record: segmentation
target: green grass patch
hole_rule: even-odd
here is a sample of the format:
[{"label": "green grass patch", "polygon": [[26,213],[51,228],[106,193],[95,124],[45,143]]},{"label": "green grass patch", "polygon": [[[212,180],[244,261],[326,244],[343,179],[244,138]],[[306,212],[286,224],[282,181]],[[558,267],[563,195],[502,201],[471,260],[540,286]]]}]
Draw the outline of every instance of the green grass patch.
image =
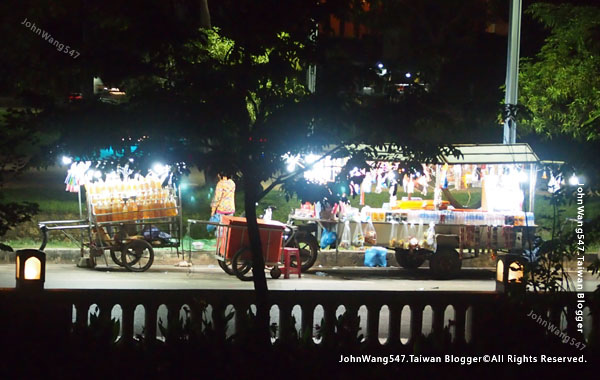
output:
[{"label": "green grass patch", "polygon": [[[41,236],[37,227],[37,221],[54,220],[79,219],[78,194],[66,192],[56,180],[57,175],[40,171],[40,181],[36,182],[32,175],[26,183],[10,186],[2,190],[2,202],[19,202],[26,201],[38,203],[40,207],[40,214],[35,216],[32,222],[24,223],[11,231],[2,240],[16,247],[40,246]],[[212,193],[210,185],[185,189],[182,194],[184,225],[187,226],[187,219],[209,220],[210,214],[210,204]],[[274,206],[273,219],[285,222],[293,209],[301,206],[296,196],[286,201],[285,193],[274,189],[262,199],[257,207],[257,214],[261,215],[267,206]],[[546,240],[550,237],[553,210],[550,201],[550,195],[544,191],[537,191],[535,203],[535,223],[541,227],[537,230]],[[469,189],[452,192],[456,200],[469,208],[479,203],[481,196],[480,189]],[[365,204],[373,207],[380,207],[389,200],[389,193],[385,190],[378,194],[373,192],[365,194]],[[585,198],[585,214],[588,219],[600,214],[600,198]],[[77,247],[61,234],[54,232],[49,240],[49,247]],[[561,222],[577,216],[577,205],[573,197],[573,202],[561,208]],[[236,194],[236,215],[241,215],[244,210],[244,194],[239,189]],[[360,208],[358,196],[350,198],[351,206]],[[426,197],[417,192],[413,196],[431,200],[434,194],[430,191]],[[206,238],[208,234],[200,230],[192,237],[197,238]],[[398,199],[407,195],[399,190]],[[86,213],[84,205],[84,218]],[[54,181],[51,187],[50,181]]]}]

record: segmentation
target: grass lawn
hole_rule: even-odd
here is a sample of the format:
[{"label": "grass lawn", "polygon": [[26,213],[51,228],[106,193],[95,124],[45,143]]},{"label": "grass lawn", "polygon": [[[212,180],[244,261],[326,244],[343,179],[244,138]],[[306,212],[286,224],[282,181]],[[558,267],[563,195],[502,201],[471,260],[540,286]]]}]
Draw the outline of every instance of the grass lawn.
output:
[{"label": "grass lawn", "polygon": [[[30,173],[23,179],[8,184],[2,191],[3,201],[28,201],[38,203],[40,207],[40,214],[36,216],[32,222],[25,223],[11,231],[2,239],[5,243],[17,247],[29,247],[39,245],[40,237],[36,222],[46,220],[79,219],[79,212],[77,194],[65,192],[62,182],[64,175],[63,169],[55,169],[48,171],[35,171]],[[182,194],[184,224],[186,219],[194,219],[207,220],[210,215],[210,186],[196,186],[184,190]],[[271,205],[276,207],[273,213],[273,219],[285,222],[291,210],[299,206],[299,201],[296,197],[286,200],[283,192],[274,189],[258,205],[256,212],[260,215],[267,206]],[[552,209],[548,192],[538,191],[535,202],[535,221],[540,227],[539,232],[545,240],[550,236],[548,232],[551,226]],[[465,206],[477,204],[481,195],[478,189],[452,192],[456,199]],[[373,207],[380,207],[390,199],[386,190],[379,194],[373,193],[365,193],[365,203]],[[600,200],[595,198],[585,200],[586,219],[600,213]],[[76,246],[59,233],[54,233],[49,242],[50,247]],[[574,197],[572,204],[563,207],[562,220],[577,217],[577,207]],[[240,215],[244,208],[243,192],[236,191],[236,214]],[[349,199],[353,207],[359,207],[359,197]],[[203,231],[193,231],[194,238],[204,237]],[[429,199],[434,195],[432,191],[426,197],[417,193],[413,195]],[[398,199],[407,194],[399,193]]]}]

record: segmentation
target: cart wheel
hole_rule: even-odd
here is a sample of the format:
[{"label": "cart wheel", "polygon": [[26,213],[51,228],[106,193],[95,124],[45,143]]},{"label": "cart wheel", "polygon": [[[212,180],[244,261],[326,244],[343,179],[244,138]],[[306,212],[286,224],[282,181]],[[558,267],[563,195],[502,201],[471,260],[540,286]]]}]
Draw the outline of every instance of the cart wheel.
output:
[{"label": "cart wheel", "polygon": [[227,264],[225,259],[223,260],[217,260],[218,262],[218,264],[221,268],[225,272],[229,275],[233,275],[235,274],[233,270],[232,266]]},{"label": "cart wheel", "polygon": [[282,272],[277,266],[273,268],[272,268],[270,272],[270,274],[273,279],[277,279],[281,276]]},{"label": "cart wheel", "polygon": [[241,248],[233,257],[232,264],[232,268],[234,273],[240,280],[245,281],[249,281],[253,280],[253,276],[251,273],[248,275],[252,268],[252,261],[250,257],[251,253],[250,248]]},{"label": "cart wheel", "polygon": [[124,245],[121,251],[122,255],[121,260],[123,264],[128,270],[136,272],[143,272],[150,268],[154,259],[154,254],[152,246],[144,240],[140,240],[134,239]]},{"label": "cart wheel", "polygon": [[[301,271],[304,272],[313,266],[316,261],[318,253],[318,243],[315,237],[311,234],[302,234],[295,237],[294,241],[290,244],[291,246],[299,249],[301,264]],[[291,265],[292,267],[296,267],[297,265],[295,258],[292,258]]]},{"label": "cart wheel", "polygon": [[120,266],[124,266],[123,262],[121,260],[121,254],[120,250],[118,255],[117,252],[115,249],[110,249],[110,256],[114,263]]},{"label": "cart wheel", "polygon": [[449,248],[440,248],[430,259],[430,268],[435,278],[440,279],[450,279],[456,277],[460,271],[462,263],[456,250]]}]

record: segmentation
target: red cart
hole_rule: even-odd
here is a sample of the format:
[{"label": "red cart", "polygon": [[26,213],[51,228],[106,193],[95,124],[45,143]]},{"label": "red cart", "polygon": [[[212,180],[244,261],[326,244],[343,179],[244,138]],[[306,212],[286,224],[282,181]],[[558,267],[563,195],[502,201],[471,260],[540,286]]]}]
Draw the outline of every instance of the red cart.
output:
[{"label": "red cart", "polygon": [[[223,216],[217,227],[217,238],[216,257],[219,261],[219,265],[229,274],[234,274],[243,281],[248,281],[253,279],[251,272],[252,264],[252,256],[251,252],[246,218],[240,217]],[[272,278],[277,278],[282,274],[279,268],[283,238],[283,234],[286,227],[283,223],[276,221],[266,221],[258,219],[259,230],[262,246],[262,251],[266,266],[272,267],[270,274]]]}]

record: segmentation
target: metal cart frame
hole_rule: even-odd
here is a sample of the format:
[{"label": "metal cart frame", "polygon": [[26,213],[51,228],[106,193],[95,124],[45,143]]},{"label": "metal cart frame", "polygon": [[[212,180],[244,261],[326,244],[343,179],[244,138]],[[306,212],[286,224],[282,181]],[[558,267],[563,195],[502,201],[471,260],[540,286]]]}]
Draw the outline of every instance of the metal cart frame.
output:
[{"label": "metal cart frame", "polygon": [[[72,241],[77,243],[80,249],[81,257],[79,267],[96,267],[96,258],[103,256],[107,267],[108,263],[105,253],[109,250],[111,258],[115,264],[125,267],[128,271],[141,272],[148,270],[154,261],[154,248],[175,248],[178,255],[181,244],[181,239],[183,222],[181,202],[181,188],[173,186],[175,202],[175,207],[167,207],[144,210],[148,212],[176,210],[176,216],[171,216],[144,218],[129,218],[125,220],[98,221],[98,217],[110,217],[133,213],[133,211],[97,214],[94,213],[90,197],[86,196],[87,219],[83,219],[83,211],[81,195],[81,189],[78,193],[80,219],[76,220],[42,221],[38,223],[43,239],[40,250],[44,249],[47,243],[49,231],[60,231]],[[168,240],[153,237],[154,231],[159,225],[172,237]],[[79,231],[79,237],[74,236],[72,231]],[[149,238],[144,237],[145,232],[149,232]],[[88,254],[86,258],[86,249]]]}]

